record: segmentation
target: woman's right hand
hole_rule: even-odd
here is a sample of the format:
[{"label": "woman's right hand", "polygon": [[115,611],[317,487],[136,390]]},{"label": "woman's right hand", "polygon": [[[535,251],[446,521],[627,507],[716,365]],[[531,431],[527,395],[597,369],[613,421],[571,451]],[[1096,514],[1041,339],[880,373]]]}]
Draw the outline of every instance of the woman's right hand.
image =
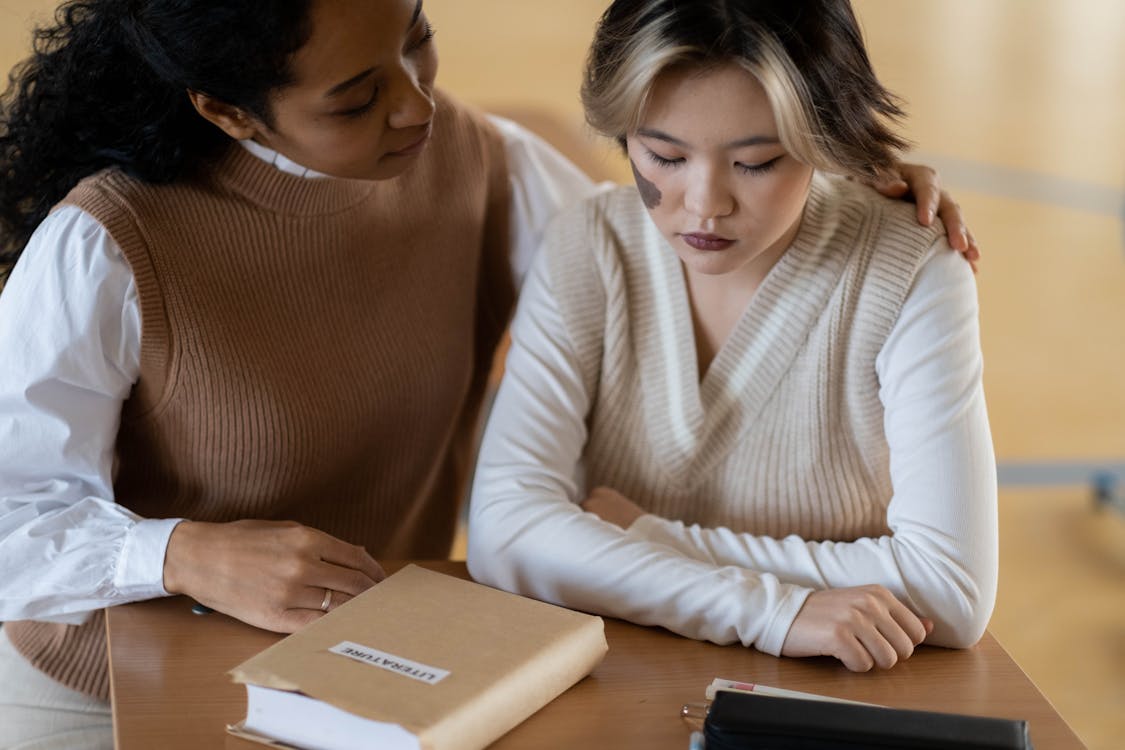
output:
[{"label": "woman's right hand", "polygon": [[932,621],[919,618],[880,584],[816,591],[808,597],[793,623],[783,645],[782,655],[794,657],[825,655],[837,658],[851,671],[865,672],[876,666],[886,669],[911,656],[914,650],[933,629]]},{"label": "woman's right hand", "polygon": [[188,595],[200,603],[255,626],[276,632],[291,633],[323,615],[326,590],[332,590],[328,609],[334,609],[385,578],[385,572],[363,547],[349,544],[323,532],[292,522],[244,520],[226,523],[179,522],[168,542],[164,567],[164,587],[171,593]]}]

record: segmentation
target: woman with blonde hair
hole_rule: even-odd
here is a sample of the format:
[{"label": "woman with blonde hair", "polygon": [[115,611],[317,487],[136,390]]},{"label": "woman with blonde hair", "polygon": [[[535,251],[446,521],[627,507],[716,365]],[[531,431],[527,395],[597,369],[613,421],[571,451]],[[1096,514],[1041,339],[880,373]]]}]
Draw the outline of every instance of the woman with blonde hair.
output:
[{"label": "woman with blonde hair", "polygon": [[890,667],[923,643],[966,648],[982,635],[993,607],[997,576],[996,474],[983,393],[975,290],[970,266],[949,248],[943,232],[919,226],[908,209],[844,178],[872,178],[891,168],[903,143],[890,126],[901,110],[875,77],[848,0],[793,3],[786,0],[616,0],[601,19],[589,58],[583,96],[591,125],[624,145],[637,183],[592,197],[554,223],[520,299],[506,371],[484,439],[471,500],[469,568],[478,580],[525,594],[719,643],[738,642],[779,656],[833,655],[854,671]]}]

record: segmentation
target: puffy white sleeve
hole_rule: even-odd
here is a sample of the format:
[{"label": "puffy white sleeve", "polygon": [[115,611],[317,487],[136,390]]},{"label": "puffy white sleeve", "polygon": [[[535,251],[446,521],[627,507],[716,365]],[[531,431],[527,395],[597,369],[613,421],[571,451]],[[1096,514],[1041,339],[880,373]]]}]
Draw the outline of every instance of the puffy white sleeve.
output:
[{"label": "puffy white sleeve", "polygon": [[888,536],[845,542],[808,542],[796,536],[779,539],[738,533],[726,528],[705,528],[651,515],[642,516],[628,531],[630,538],[662,543],[698,560],[716,565],[731,565],[774,574],[783,580],[819,589],[878,583],[885,586],[918,614],[933,619],[936,626],[927,643],[964,648],[978,641],[987,626],[995,600],[998,572],[998,535],[996,467],[982,384],[982,365],[975,284],[968,264],[941,240],[932,248],[876,361],[894,492],[887,511]]},{"label": "puffy white sleeve", "polygon": [[177,520],[144,520],[114,502],[112,484],[114,447],[122,405],[139,373],[140,316],[132,272],[118,247],[100,224],[77,207],[63,207],[47,217],[31,239],[0,296],[0,622],[30,619],[80,623],[92,609],[164,595],[163,564],[167,541]]},{"label": "puffy white sleeve", "polygon": [[666,628],[682,635],[723,644],[736,642],[778,655],[791,625],[811,590],[735,565],[695,560],[663,544],[631,537],[617,527],[581,510],[576,475],[586,436],[585,418],[591,404],[553,292],[543,256],[534,263],[512,326],[512,342],[504,375],[484,436],[472,492],[469,526],[468,567],[474,578],[489,585],[574,608]]}]

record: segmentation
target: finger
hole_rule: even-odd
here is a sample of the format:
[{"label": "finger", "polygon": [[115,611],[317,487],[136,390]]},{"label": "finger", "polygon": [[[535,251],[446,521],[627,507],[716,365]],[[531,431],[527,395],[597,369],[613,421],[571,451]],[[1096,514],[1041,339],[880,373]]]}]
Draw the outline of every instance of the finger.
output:
[{"label": "finger", "polygon": [[355,597],[346,593],[335,591],[331,599],[328,611],[332,611],[355,598]]},{"label": "finger", "polygon": [[898,660],[898,653],[894,647],[875,624],[870,624],[857,632],[857,639],[873,661],[875,665],[882,669],[890,669]]},{"label": "finger", "polygon": [[888,608],[888,619],[891,623],[888,628],[892,626],[904,635],[911,644],[910,648],[912,653],[913,646],[920,644],[924,639],[927,633],[924,623],[917,615],[894,597]]},{"label": "finger", "polygon": [[326,534],[327,543],[320,551],[319,556],[322,560],[340,566],[360,571],[374,583],[378,582],[386,578],[386,574],[381,566],[362,546],[350,544]]},{"label": "finger", "polygon": [[325,613],[319,609],[301,608],[290,608],[288,609],[274,609],[266,611],[248,612],[241,613],[237,612],[227,613],[255,627],[278,633],[292,633],[322,617]]},{"label": "finger", "polygon": [[293,606],[286,609],[306,609],[324,612],[331,611],[354,598],[351,594],[334,589],[310,586],[305,588],[299,602],[294,602]]},{"label": "finger", "polygon": [[857,636],[853,634],[846,638],[842,639],[838,652],[833,655],[841,661],[848,670],[855,672],[867,672],[873,668],[875,661],[867,649]]},{"label": "finger", "polygon": [[931,225],[938,211],[943,192],[940,186],[940,180],[936,172],[930,168],[907,164],[902,164],[899,168],[904,180],[908,183],[911,191],[915,197],[918,221],[925,226]]},{"label": "finger", "polygon": [[[887,644],[895,651],[895,661],[905,660],[912,656],[916,642],[911,634],[901,625],[891,617],[888,617],[878,625],[879,632]],[[893,666],[894,662],[886,667]]]},{"label": "finger", "polygon": [[975,261],[980,260],[981,254],[979,246],[976,239],[970,230],[966,228],[966,232],[969,246],[966,256],[970,261]]},{"label": "finger", "polygon": [[305,581],[308,586],[321,589],[322,593],[325,588],[351,595],[358,595],[375,585],[378,581],[362,571],[352,568],[321,561],[314,565]]},{"label": "finger", "polygon": [[968,233],[960,207],[948,194],[943,191],[938,213],[946,230],[947,237],[950,245],[953,249],[966,253],[970,248],[968,237]]},{"label": "finger", "polygon": [[900,198],[906,195],[909,191],[909,186],[907,182],[900,178],[892,178],[892,179],[881,181],[871,186],[880,193],[891,198]]},{"label": "finger", "polygon": [[267,628],[282,633],[293,633],[323,617],[325,613],[318,609],[295,608],[282,611],[276,617],[273,624]]},{"label": "finger", "polygon": [[620,493],[608,487],[600,486],[590,491],[589,496],[586,500],[596,500],[611,501],[620,496]]}]

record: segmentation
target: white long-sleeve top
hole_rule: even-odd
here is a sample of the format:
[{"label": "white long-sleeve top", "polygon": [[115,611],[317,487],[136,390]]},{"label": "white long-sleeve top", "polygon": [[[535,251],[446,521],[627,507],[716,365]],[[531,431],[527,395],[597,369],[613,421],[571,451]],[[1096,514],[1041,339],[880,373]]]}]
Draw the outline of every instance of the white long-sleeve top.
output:
[{"label": "white long-sleeve top", "polygon": [[[0,622],[30,619],[81,623],[91,610],[165,595],[162,569],[168,540],[179,519],[144,519],[114,502],[113,479],[114,446],[122,406],[139,374],[141,321],[132,271],[109,233],[83,210],[67,205],[49,215],[33,235],[0,296]],[[490,118],[504,137],[512,184],[512,267],[519,283],[541,241],[544,227],[559,210],[590,193],[595,187],[581,171],[540,139],[507,119]],[[287,172],[310,178],[324,178],[249,140],[242,145],[252,153]]]},{"label": "white long-sleeve top", "polygon": [[968,264],[941,241],[929,250],[875,362],[893,493],[885,514],[890,535],[843,541],[809,541],[793,534],[780,539],[723,528],[706,528],[648,514],[623,531],[577,506],[584,499],[583,458],[594,404],[544,256],[536,259],[515,316],[505,374],[484,435],[472,493],[468,563],[474,577],[492,585],[561,604],[668,628],[687,636],[724,643],[740,641],[776,655],[808,594],[814,590],[880,583],[915,610],[937,622],[930,642],[952,646],[970,646],[984,631],[995,594],[997,521],[995,464],[981,380],[982,365],[974,283]]}]

